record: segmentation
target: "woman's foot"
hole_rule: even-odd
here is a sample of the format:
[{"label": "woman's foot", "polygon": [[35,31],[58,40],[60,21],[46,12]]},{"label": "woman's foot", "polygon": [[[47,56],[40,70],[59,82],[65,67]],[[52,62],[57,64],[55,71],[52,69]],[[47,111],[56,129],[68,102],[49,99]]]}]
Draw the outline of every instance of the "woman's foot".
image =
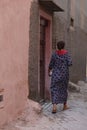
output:
[{"label": "woman's foot", "polygon": [[53,106],[52,114],[53,113],[54,115],[57,111],[57,107],[55,103]]},{"label": "woman's foot", "polygon": [[66,105],[68,104],[64,104],[63,110],[66,110],[70,108]]},{"label": "woman's foot", "polygon": [[53,108],[52,112],[54,115],[57,111],[57,110]]}]

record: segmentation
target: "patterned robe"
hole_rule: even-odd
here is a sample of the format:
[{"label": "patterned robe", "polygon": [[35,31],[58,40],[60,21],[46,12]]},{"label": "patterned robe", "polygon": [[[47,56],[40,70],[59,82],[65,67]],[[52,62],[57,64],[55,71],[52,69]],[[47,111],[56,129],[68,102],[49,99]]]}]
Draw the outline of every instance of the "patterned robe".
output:
[{"label": "patterned robe", "polygon": [[54,104],[63,103],[67,102],[67,97],[68,95],[67,90],[69,78],[69,66],[73,65],[72,64],[72,61],[70,56],[69,55],[67,51],[64,51],[64,53],[57,53],[57,50],[54,54],[53,52],[49,65],[49,69],[53,70],[52,71],[51,82],[51,88],[50,86],[51,90],[51,95],[53,105]]}]

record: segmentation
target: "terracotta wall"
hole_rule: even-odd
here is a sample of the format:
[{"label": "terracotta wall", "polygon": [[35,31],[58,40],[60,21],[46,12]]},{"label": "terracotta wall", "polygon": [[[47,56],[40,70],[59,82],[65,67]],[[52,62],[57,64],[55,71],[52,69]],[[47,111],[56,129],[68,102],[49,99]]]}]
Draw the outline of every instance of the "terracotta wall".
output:
[{"label": "terracotta wall", "polygon": [[0,101],[0,125],[7,122],[8,121],[10,121],[15,117],[24,109],[26,101],[28,94],[28,53],[29,47],[29,24],[30,6],[31,0],[0,0],[0,95],[3,95],[3,101]]}]

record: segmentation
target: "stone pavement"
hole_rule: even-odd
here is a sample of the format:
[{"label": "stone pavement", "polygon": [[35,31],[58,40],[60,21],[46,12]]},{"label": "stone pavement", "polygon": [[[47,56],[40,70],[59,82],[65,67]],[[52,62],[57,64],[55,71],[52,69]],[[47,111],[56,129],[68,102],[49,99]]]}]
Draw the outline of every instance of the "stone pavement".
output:
[{"label": "stone pavement", "polygon": [[4,127],[1,129],[0,130],[87,130],[87,84],[82,85],[84,86],[80,86],[80,92],[69,92],[69,96],[68,103],[70,107],[71,108],[65,111],[62,111],[63,106],[62,105],[58,105],[58,110],[56,114],[53,114],[51,113],[52,109],[52,104],[48,102],[49,103],[46,103],[42,106],[43,108],[42,112],[36,115],[28,113],[28,111],[27,110],[27,115],[23,118],[19,118],[19,119],[11,123],[5,127]]}]

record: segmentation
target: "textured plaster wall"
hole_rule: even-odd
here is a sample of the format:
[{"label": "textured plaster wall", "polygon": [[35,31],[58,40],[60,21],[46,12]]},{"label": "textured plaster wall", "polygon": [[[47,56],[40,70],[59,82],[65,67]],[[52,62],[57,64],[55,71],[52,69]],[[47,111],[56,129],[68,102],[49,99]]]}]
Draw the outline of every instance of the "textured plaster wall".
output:
[{"label": "textured plaster wall", "polygon": [[[30,28],[29,35],[30,39],[29,50],[29,83],[30,87],[29,89],[30,93],[29,97],[33,99],[36,99],[37,101],[38,97],[38,93],[39,89],[38,91],[39,81],[39,54],[40,56],[39,52],[40,54],[39,49],[39,6],[37,0],[32,0],[31,4],[30,15]],[[37,100],[36,98],[37,96]]]},{"label": "textured plaster wall", "polygon": [[74,62],[72,72],[72,80],[76,81],[75,82],[79,80],[85,80],[86,76],[86,59],[87,51],[86,53],[87,47],[86,43],[87,39],[87,27],[86,23],[87,19],[86,13],[86,9],[84,5],[86,5],[87,4],[86,1],[82,1],[82,0],[77,1],[73,0],[75,1],[70,1],[72,2],[71,5],[71,9],[70,14],[71,16],[74,20],[74,30],[69,33],[70,34],[71,50],[72,55],[73,59],[73,64]]},{"label": "textured plaster wall", "polygon": [[[69,22],[68,18],[69,20],[69,16],[68,11],[69,13],[68,9],[69,11],[68,6],[69,5],[68,0],[52,0],[65,11],[61,12],[54,12],[53,19],[53,44],[56,44],[56,42],[63,39],[65,41],[67,41],[68,37],[67,34],[69,24],[68,20]],[[55,48],[55,46],[57,45],[53,45],[54,50]],[[70,47],[66,45],[68,49]],[[65,43],[68,44],[67,42]]]},{"label": "textured plaster wall", "polygon": [[24,109],[28,94],[28,60],[29,42],[29,24],[30,6],[30,2],[32,1],[26,0],[0,0],[0,90],[3,89],[5,89],[0,94],[3,94],[3,100],[4,101],[0,102],[0,125],[7,122],[11,120],[15,117]]},{"label": "textured plaster wall", "polygon": [[29,84],[30,88],[29,86],[30,95],[29,93],[29,98],[36,100],[39,100],[40,98],[40,16],[42,16],[50,21],[49,26],[48,24],[48,29],[46,31],[46,36],[47,34],[46,39],[47,43],[45,49],[45,97],[49,97],[48,93],[49,89],[49,82],[50,78],[48,76],[48,65],[51,53],[52,39],[51,41],[52,37],[52,31],[51,33],[52,28],[51,26],[52,20],[51,16],[50,16],[45,12],[47,11],[43,11],[43,8],[39,5],[37,0],[33,0],[31,4],[30,22],[30,32],[29,37],[30,37],[29,54]]},{"label": "textured plaster wall", "polygon": [[87,49],[87,44],[86,46],[87,42],[86,44],[87,39],[87,35],[85,31],[80,28],[75,28],[75,31],[70,33],[71,50],[72,57],[73,61],[73,65],[71,71],[72,69],[71,74],[71,80],[75,82],[77,82],[79,80],[85,80],[86,78],[86,63]]}]

